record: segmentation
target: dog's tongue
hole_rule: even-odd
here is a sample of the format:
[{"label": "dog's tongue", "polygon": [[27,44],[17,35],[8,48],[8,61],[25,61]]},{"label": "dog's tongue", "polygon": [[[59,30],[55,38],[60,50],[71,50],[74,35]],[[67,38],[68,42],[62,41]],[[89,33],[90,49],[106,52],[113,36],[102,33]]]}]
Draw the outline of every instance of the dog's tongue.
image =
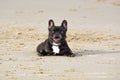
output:
[{"label": "dog's tongue", "polygon": [[58,43],[60,40],[60,38],[55,38],[53,39],[55,43]]}]

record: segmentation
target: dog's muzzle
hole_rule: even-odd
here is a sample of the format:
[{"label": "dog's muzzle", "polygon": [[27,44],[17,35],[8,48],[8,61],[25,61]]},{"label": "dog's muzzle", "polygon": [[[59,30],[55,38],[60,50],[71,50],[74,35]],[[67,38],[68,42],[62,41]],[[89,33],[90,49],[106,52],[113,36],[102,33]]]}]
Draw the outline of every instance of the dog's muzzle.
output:
[{"label": "dog's muzzle", "polygon": [[59,36],[53,36],[53,41],[56,43],[60,43],[61,39],[61,38],[60,34]]}]

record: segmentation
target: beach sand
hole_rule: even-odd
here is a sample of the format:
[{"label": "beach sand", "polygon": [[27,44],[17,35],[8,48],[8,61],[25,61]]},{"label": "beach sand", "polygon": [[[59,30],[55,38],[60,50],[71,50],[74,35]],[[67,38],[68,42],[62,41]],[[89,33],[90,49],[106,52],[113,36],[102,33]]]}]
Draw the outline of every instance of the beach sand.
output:
[{"label": "beach sand", "polygon": [[[120,14],[120,0],[72,0],[68,2],[68,0],[50,0],[52,1],[46,0],[19,0],[12,0],[8,1],[4,0],[0,2],[0,80],[120,80]],[[68,21],[68,25],[67,40],[69,45],[73,52],[76,56],[75,57],[59,56],[38,56],[36,50],[37,45],[44,41],[48,36],[48,19],[53,19],[57,26],[61,24],[62,20],[66,19]]]}]

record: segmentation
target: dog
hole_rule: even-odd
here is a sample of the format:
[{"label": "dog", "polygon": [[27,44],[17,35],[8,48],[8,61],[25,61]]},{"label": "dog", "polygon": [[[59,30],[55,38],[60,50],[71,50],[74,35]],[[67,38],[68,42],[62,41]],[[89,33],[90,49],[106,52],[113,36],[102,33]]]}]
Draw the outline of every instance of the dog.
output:
[{"label": "dog", "polygon": [[67,43],[66,39],[67,25],[67,21],[65,20],[62,21],[61,26],[55,26],[54,22],[51,18],[48,22],[48,31],[49,29],[48,39],[47,39],[43,42],[37,46],[37,49],[38,55],[42,56],[53,55],[62,55],[60,56],[64,55],[72,57],[76,56],[72,53],[72,52]]}]

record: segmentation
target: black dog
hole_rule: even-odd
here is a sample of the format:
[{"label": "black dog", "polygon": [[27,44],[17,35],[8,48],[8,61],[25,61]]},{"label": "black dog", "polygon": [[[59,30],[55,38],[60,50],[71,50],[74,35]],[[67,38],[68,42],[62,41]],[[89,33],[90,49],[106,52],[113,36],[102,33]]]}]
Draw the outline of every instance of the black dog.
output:
[{"label": "black dog", "polygon": [[49,20],[48,24],[48,28],[49,32],[48,39],[45,40],[45,41],[38,45],[37,49],[38,55],[44,56],[49,55],[64,55],[73,57],[74,55],[68,46],[67,42],[66,41],[67,24],[67,21],[65,20],[64,19],[61,25],[62,26],[56,26],[54,25],[54,21],[53,20]]}]

